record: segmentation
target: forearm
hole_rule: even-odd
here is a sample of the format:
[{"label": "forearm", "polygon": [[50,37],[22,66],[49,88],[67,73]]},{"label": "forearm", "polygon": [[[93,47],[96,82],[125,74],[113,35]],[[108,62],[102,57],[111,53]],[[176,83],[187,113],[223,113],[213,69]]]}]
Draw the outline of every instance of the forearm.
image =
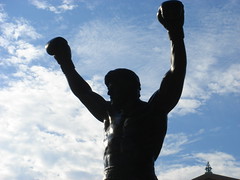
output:
[{"label": "forearm", "polygon": [[178,38],[180,39],[172,40],[171,43],[171,71],[172,73],[176,73],[177,75],[181,75],[185,76],[186,70],[187,61],[186,54],[185,46],[183,38]]},{"label": "forearm", "polygon": [[94,92],[92,90],[88,83],[81,77],[75,69],[75,68],[68,69],[66,70],[61,64],[61,67],[66,77],[70,87],[75,96],[77,96],[79,99],[86,107],[92,114],[95,118],[102,122],[107,116],[106,115],[106,102],[101,96]]},{"label": "forearm", "polygon": [[170,112],[175,106],[178,102],[182,93],[183,86],[186,72],[186,53],[183,38],[179,38],[176,40],[172,40],[171,43],[171,67],[169,71],[166,74],[161,83],[159,91],[159,107],[162,107],[162,111],[166,113]]},{"label": "forearm", "polygon": [[78,73],[75,69],[75,68],[65,70],[67,69],[63,66],[61,66],[61,68],[65,75],[69,84],[70,88],[74,94],[75,95],[80,98],[86,94],[92,91],[91,87],[89,85]]},{"label": "forearm", "polygon": [[168,71],[163,79],[158,93],[159,93],[159,99],[158,97],[159,103],[159,107],[162,107],[162,111],[167,114],[168,113],[175,107],[179,100],[182,93],[183,86],[186,72],[186,54],[183,39],[177,39],[179,40],[171,41],[172,48],[171,46],[171,67],[169,71]]}]

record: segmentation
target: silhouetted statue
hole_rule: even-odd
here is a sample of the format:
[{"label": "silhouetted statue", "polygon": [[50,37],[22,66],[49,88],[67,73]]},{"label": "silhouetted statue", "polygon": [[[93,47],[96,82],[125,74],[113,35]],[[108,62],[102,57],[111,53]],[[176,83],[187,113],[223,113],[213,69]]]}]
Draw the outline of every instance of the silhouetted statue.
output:
[{"label": "silhouetted statue", "polygon": [[180,99],[183,87],[186,69],[186,55],[184,41],[183,25],[184,21],[184,10],[181,1],[167,1],[160,6],[157,16],[159,21],[168,31],[171,44],[171,67],[163,79],[159,88],[151,97],[147,103],[139,99],[141,88],[139,78],[133,71],[126,69],[117,69],[109,72],[105,77],[105,83],[108,89],[108,94],[110,97],[110,101],[107,101],[102,97],[93,91],[89,85],[76,71],[71,58],[71,51],[66,40],[60,37],[55,38],[46,45],[47,52],[55,58],[60,65],[62,70],[65,74],[72,91],[95,117],[95,118],[104,123],[105,134],[104,171],[104,180],[157,180],[154,169],[154,163],[160,152],[167,129],[167,115],[173,109]]}]

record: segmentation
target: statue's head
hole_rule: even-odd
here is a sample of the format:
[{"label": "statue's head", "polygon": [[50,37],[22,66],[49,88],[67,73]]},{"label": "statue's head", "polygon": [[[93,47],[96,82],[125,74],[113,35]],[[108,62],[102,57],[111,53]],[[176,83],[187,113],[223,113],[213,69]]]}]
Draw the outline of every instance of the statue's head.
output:
[{"label": "statue's head", "polygon": [[139,77],[132,71],[128,69],[123,68],[119,68],[108,72],[105,77],[105,83],[108,88],[108,94],[110,97],[112,104],[114,104],[118,106],[121,106],[130,101],[134,101],[140,97],[140,93],[141,87]]}]

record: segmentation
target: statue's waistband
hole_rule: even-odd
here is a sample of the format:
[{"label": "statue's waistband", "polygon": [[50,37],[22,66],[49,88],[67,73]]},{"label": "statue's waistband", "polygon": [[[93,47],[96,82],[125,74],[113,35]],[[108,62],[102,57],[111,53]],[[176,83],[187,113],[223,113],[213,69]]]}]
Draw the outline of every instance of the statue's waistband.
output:
[{"label": "statue's waistband", "polygon": [[105,154],[104,157],[104,166],[105,168],[110,167],[124,167],[124,168],[128,167],[132,167],[133,166],[139,169],[143,169],[150,168],[154,167],[154,157],[150,156],[142,155],[138,154],[138,155],[130,153],[124,153],[122,154]]},{"label": "statue's waistband", "polygon": [[154,169],[154,167],[141,167],[141,169],[134,167],[106,167],[104,171],[104,180],[131,180],[135,179],[142,180],[157,180]]}]

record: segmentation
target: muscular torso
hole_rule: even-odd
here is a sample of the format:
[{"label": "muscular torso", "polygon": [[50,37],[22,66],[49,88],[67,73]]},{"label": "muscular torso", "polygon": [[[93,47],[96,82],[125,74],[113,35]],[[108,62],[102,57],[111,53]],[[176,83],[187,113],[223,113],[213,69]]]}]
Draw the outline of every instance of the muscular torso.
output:
[{"label": "muscular torso", "polygon": [[[154,166],[154,162],[158,156],[161,149],[164,138],[166,133],[167,119],[166,115],[160,114],[153,111],[149,104],[141,101],[137,104],[137,106],[134,113],[130,115],[125,115],[112,109],[109,110],[109,118],[104,121],[105,129],[105,137],[104,141],[105,145],[104,160],[105,171],[106,179],[116,179],[116,177],[121,179],[134,178],[137,180],[141,178],[144,179],[144,177],[150,180],[155,179]],[[138,174],[141,177],[137,178]]]}]

